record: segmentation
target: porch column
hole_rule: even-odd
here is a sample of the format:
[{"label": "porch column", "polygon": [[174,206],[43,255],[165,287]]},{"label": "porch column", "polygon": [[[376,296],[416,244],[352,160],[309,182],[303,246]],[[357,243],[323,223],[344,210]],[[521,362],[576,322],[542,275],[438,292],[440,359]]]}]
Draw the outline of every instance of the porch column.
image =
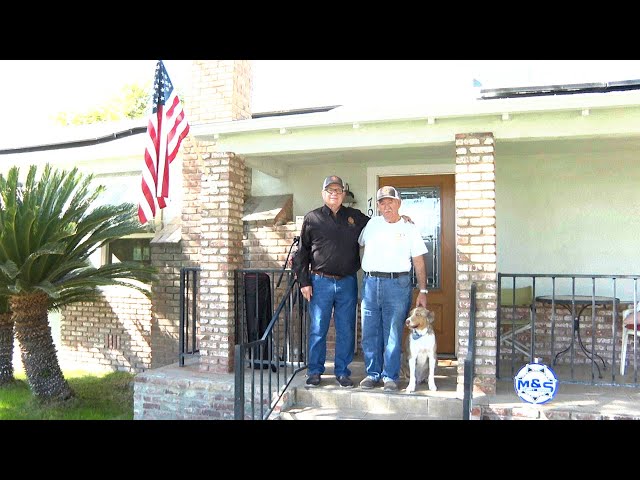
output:
[{"label": "porch column", "polygon": [[493,133],[467,133],[455,135],[456,149],[456,220],[457,292],[458,368],[458,392],[462,392],[464,383],[464,360],[468,351],[470,308],[470,289],[473,282],[477,283],[476,346],[474,391],[480,391],[486,394],[494,394],[496,390],[496,337],[497,301],[495,186],[495,156]]},{"label": "porch column", "polygon": [[204,169],[202,177],[200,263],[201,267],[200,290],[200,370],[218,373],[227,373],[233,371],[234,337],[234,270],[242,268],[243,258],[243,225],[242,220],[244,201],[244,162],[232,153],[215,152],[204,159]]},{"label": "porch column", "polygon": [[[200,328],[198,333],[200,356],[199,370],[219,373],[233,372],[234,326],[233,271],[242,267],[242,218],[248,180],[250,176],[242,159],[231,152],[218,152],[215,142],[197,141],[190,135],[184,141],[183,183],[184,191],[182,222],[183,262],[200,266],[199,309]],[[184,105],[185,113],[191,125],[250,118],[251,78],[251,62],[246,60],[194,60],[192,65],[191,88]]]}]

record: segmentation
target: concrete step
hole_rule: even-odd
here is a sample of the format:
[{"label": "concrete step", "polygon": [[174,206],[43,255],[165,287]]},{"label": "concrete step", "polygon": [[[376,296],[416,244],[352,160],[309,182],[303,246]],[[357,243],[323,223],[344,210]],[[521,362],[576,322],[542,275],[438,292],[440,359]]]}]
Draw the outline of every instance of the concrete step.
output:
[{"label": "concrete step", "polygon": [[376,412],[364,411],[357,409],[340,409],[328,407],[311,407],[299,406],[280,413],[280,420],[440,420],[443,418],[437,417],[432,417],[428,415],[420,415],[408,413]]},{"label": "concrete step", "polygon": [[462,397],[456,392],[456,365],[451,362],[444,361],[439,363],[436,373],[437,392],[428,391],[426,384],[421,384],[415,393],[404,392],[407,382],[404,378],[399,383],[400,389],[396,392],[384,392],[382,386],[369,390],[363,390],[357,385],[364,376],[364,366],[355,361],[352,365],[352,379],[356,385],[354,388],[343,388],[338,385],[332,373],[322,374],[322,384],[317,387],[309,387],[305,385],[305,376],[301,375],[292,382],[289,406],[281,408],[279,418],[285,420],[327,419],[380,420],[386,419],[393,420],[462,419]]}]

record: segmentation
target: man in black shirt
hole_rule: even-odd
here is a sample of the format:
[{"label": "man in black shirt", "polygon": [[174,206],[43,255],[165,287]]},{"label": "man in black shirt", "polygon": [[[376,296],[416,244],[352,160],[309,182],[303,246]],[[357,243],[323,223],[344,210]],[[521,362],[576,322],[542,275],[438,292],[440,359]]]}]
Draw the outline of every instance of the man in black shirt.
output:
[{"label": "man in black shirt", "polygon": [[356,312],[358,292],[357,273],[360,268],[360,248],[357,239],[370,218],[357,209],[341,206],[345,196],[344,183],[340,177],[330,176],[324,180],[322,194],[324,205],[307,213],[304,218],[300,235],[299,249],[294,260],[293,268],[299,281],[302,295],[309,303],[310,316],[307,385],[313,387],[318,386],[325,369],[326,349],[326,339],[333,312],[336,335],[334,373],[339,385],[346,388],[353,387],[349,365],[353,359],[354,351]]}]

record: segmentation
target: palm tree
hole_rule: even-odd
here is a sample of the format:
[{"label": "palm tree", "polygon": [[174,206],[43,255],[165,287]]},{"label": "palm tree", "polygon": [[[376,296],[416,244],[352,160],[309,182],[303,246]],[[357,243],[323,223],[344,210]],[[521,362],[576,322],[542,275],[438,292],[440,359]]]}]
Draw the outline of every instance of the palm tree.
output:
[{"label": "palm tree", "polygon": [[5,297],[0,297],[0,387],[14,382],[13,353],[14,341],[13,328],[14,324],[11,313],[8,309],[8,299]]},{"label": "palm tree", "polygon": [[7,297],[0,297],[0,386],[10,385],[15,381],[13,363],[14,337],[13,331],[14,323],[10,312],[8,308],[8,301]]},{"label": "palm tree", "polygon": [[89,301],[100,296],[100,286],[121,285],[141,291],[149,298],[150,294],[149,284],[155,279],[155,269],[138,262],[123,262],[94,267],[89,258],[95,251],[109,242],[124,236],[145,231],[138,221],[134,204],[103,205],[93,208],[94,202],[105,187],[89,188],[94,175],[81,175],[76,167],[68,171],[55,169],[46,164],[40,178],[36,179],[37,168],[33,164],[29,169],[24,186],[19,181],[19,167],[11,167],[6,177],[0,176],[0,295],[7,298],[29,386],[35,397],[42,400],[71,398],[73,394],[60,369],[48,321],[48,311],[78,301]]}]

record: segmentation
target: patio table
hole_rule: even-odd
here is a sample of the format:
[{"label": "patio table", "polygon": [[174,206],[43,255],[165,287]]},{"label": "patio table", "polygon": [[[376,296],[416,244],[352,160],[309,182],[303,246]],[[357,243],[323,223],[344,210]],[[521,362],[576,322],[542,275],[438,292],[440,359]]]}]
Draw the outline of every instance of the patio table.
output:
[{"label": "patio table", "polygon": [[[603,370],[606,370],[606,364],[603,358],[595,352],[586,348],[581,338],[580,331],[580,319],[584,312],[588,307],[593,305],[606,307],[610,304],[614,309],[620,302],[619,298],[604,296],[578,295],[547,295],[543,296],[537,296],[535,300],[540,303],[557,306],[565,309],[571,313],[573,320],[573,328],[571,342],[566,348],[556,354],[553,361],[553,365],[555,365],[559,356],[565,353],[574,346],[576,336],[581,349],[588,358],[593,361],[597,358],[602,362]],[[598,369],[599,378],[603,378],[598,362],[595,360],[595,364]]]}]

